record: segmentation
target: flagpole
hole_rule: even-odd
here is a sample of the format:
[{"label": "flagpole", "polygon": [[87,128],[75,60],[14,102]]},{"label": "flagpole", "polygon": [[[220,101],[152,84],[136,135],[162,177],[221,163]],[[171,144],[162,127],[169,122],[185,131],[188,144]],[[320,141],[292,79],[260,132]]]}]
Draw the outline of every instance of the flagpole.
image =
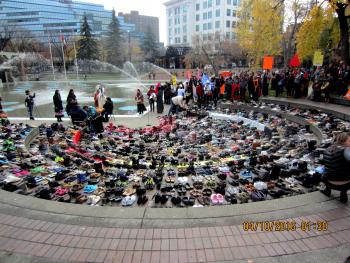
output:
[{"label": "flagpole", "polygon": [[51,44],[51,40],[49,36],[49,49],[51,61],[53,75],[54,81],[56,80],[55,76],[55,72],[53,60],[52,49]]},{"label": "flagpole", "polygon": [[64,37],[65,36],[61,35],[61,47],[63,58],[64,69],[65,79],[67,82],[67,78],[66,65],[65,58],[64,49],[63,45]]},{"label": "flagpole", "polygon": [[77,80],[79,80],[79,70],[77,58],[77,52],[75,42],[74,35],[74,31],[72,31],[73,35],[73,44],[75,56],[75,63],[76,69],[77,73],[76,71],[77,76]]}]

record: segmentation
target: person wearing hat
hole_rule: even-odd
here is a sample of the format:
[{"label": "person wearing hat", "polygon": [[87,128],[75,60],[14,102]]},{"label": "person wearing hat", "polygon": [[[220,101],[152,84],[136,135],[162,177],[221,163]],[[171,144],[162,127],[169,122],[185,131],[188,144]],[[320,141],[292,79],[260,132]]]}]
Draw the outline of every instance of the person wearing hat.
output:
[{"label": "person wearing hat", "polygon": [[25,101],[25,105],[27,108],[27,110],[29,114],[30,120],[34,120],[33,112],[34,104],[35,93],[32,95],[30,91],[31,90],[26,90],[25,93],[26,96]]}]

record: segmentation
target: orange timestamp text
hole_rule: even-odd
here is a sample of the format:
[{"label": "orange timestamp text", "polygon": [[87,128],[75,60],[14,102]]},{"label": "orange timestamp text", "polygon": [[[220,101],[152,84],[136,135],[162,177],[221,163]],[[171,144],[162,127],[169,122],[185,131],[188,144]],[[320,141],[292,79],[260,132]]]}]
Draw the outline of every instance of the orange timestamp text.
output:
[{"label": "orange timestamp text", "polygon": [[259,231],[271,232],[278,231],[299,231],[297,230],[306,231],[312,231],[310,230],[319,231],[326,231],[328,228],[328,222],[326,221],[318,221],[314,222],[310,221],[300,221],[302,222],[298,223],[295,221],[285,221],[281,220],[283,221],[244,221],[243,224],[243,230],[246,231],[250,231],[254,232]]}]

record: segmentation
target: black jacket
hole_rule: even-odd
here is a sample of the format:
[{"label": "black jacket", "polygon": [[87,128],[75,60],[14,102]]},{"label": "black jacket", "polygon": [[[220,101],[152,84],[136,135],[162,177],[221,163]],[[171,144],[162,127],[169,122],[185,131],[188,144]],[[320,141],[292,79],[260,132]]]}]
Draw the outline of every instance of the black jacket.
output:
[{"label": "black jacket", "polygon": [[53,100],[55,111],[56,112],[58,112],[63,110],[63,106],[61,96],[59,95],[55,95],[53,96]]},{"label": "black jacket", "polygon": [[350,162],[349,162],[345,159],[344,152],[345,148],[340,146],[332,146],[325,152],[323,157],[325,168],[325,176],[328,180],[335,181],[339,181],[350,180]]},{"label": "black jacket", "polygon": [[114,107],[112,102],[106,101],[104,105],[103,104],[104,112],[105,112],[109,114],[112,114],[113,112]]}]

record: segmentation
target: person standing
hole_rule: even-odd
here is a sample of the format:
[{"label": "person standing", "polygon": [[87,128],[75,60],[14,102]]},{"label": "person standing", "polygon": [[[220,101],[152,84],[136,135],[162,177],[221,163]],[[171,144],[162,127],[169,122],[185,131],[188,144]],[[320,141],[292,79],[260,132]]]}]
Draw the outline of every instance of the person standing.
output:
[{"label": "person standing", "polygon": [[268,88],[269,85],[268,80],[268,74],[264,69],[264,72],[262,76],[262,90],[263,96],[268,96],[269,93]]},{"label": "person standing", "polygon": [[157,95],[154,89],[154,88],[153,84],[152,87],[151,85],[147,93],[147,94],[149,101],[150,107],[150,111],[154,112],[155,110],[155,102]]},{"label": "person standing", "polygon": [[137,110],[139,114],[143,114],[144,111],[146,111],[146,108],[144,104],[144,98],[142,94],[140,88],[139,90],[138,88],[137,93],[135,97],[135,99],[137,106]]},{"label": "person standing", "polygon": [[166,86],[161,86],[161,84],[159,83],[157,84],[158,88],[156,93],[157,95],[157,113],[159,114],[163,113],[164,109],[164,104],[163,100],[164,90]]},{"label": "person standing", "polygon": [[103,117],[104,122],[108,122],[109,120],[109,115],[110,117],[113,113],[114,107],[112,99],[109,97],[107,97],[106,100],[105,104],[103,106],[103,110],[101,114]]},{"label": "person standing", "polygon": [[34,103],[35,93],[32,95],[30,91],[31,90],[26,90],[25,93],[26,96],[25,101],[25,105],[27,108],[27,110],[29,114],[30,120],[34,120],[33,111],[34,107]]},{"label": "person standing", "polygon": [[61,97],[59,90],[56,90],[54,95],[53,98],[54,107],[55,113],[55,117],[56,117],[58,122],[62,122],[62,117],[64,116],[63,109],[63,105]]},{"label": "person standing", "polygon": [[66,107],[66,111],[69,116],[70,114],[71,108],[73,104],[77,104],[76,94],[75,96],[74,91],[73,89],[70,89],[69,93],[67,97],[66,104],[67,102]]}]

